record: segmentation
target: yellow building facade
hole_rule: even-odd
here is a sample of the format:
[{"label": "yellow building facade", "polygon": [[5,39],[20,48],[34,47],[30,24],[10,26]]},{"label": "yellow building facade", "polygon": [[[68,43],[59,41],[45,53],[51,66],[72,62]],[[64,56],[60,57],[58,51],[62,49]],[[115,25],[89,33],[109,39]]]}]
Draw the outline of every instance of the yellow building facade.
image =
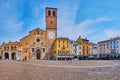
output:
[{"label": "yellow building facade", "polygon": [[1,46],[1,55],[3,60],[9,59],[10,60],[15,60],[19,58],[20,59],[21,59],[22,51],[22,45],[18,42],[13,42],[9,41],[8,43],[3,43]]},{"label": "yellow building facade", "polygon": [[69,56],[70,54],[70,40],[67,38],[57,38],[54,43],[54,54],[55,58],[57,56]]}]

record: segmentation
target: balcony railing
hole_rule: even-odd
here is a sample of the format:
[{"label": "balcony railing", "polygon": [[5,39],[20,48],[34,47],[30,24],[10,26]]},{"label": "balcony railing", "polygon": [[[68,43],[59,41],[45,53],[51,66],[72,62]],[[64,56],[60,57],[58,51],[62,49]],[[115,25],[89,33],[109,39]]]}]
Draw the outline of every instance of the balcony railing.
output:
[{"label": "balcony railing", "polygon": [[21,50],[1,50],[4,52],[21,52]]}]

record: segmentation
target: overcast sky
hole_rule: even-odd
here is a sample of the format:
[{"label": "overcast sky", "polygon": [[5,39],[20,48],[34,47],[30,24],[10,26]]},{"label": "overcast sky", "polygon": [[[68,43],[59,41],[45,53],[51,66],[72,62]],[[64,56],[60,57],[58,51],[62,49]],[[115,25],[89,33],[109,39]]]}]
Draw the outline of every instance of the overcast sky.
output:
[{"label": "overcast sky", "polygon": [[28,35],[29,31],[39,27],[40,28],[44,30],[45,30],[46,25],[45,24],[45,7],[49,7],[58,8],[58,37],[68,37],[71,39],[76,40],[79,36],[79,35],[83,37],[83,38],[87,37],[91,42],[97,42],[103,40],[108,39],[112,37],[120,36],[120,0],[0,0],[0,45],[4,40],[5,42],[12,41],[18,41],[23,37],[27,35]]}]

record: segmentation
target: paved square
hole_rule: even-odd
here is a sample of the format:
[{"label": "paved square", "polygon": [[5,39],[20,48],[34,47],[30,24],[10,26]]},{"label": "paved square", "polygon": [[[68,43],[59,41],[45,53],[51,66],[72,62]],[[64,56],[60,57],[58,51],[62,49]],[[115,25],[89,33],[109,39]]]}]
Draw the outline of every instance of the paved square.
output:
[{"label": "paved square", "polygon": [[8,61],[0,61],[0,80],[120,80],[120,61],[86,61],[72,61],[74,62],[68,61],[35,61],[28,61],[24,62],[14,61],[10,61],[6,60]]}]

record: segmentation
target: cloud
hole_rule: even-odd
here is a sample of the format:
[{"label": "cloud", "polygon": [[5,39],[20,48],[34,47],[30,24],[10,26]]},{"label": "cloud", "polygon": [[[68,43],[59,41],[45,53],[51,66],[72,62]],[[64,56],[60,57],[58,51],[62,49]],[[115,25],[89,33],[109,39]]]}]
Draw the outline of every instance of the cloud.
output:
[{"label": "cloud", "polygon": [[92,36],[91,37],[91,41],[97,42],[105,40],[119,36],[120,36],[120,29],[110,28],[112,29],[106,29],[102,30],[99,32],[98,32]]},{"label": "cloud", "polygon": [[[74,3],[75,4],[66,3],[67,5],[60,6],[62,4],[58,4],[60,7],[58,7],[58,37],[70,37],[68,38],[76,40],[80,34],[83,38],[88,37],[90,37],[92,35],[99,30],[101,29],[99,28],[95,28],[95,24],[97,24],[110,21],[113,19],[106,17],[108,16],[99,16],[96,18],[94,18],[94,16],[90,18],[87,18],[83,20],[77,24],[75,23],[77,22],[75,22],[78,15],[78,12],[81,7],[81,1],[77,2],[76,0]],[[71,6],[73,7],[68,7]]]},{"label": "cloud", "polygon": [[[83,21],[76,25],[73,20],[72,22],[71,20],[71,23],[69,18],[65,18],[69,20],[65,20],[69,22],[70,23],[66,25],[68,26],[63,27],[64,25],[61,27],[60,27],[58,32],[62,34],[58,35],[61,36],[59,35],[63,36],[61,35],[67,36],[71,37],[69,38],[72,39],[76,40],[78,37],[80,35],[85,38],[86,37],[90,36],[96,32],[97,32],[98,29],[93,27],[92,26],[92,25],[103,22],[112,20],[108,18],[103,16],[104,17],[100,17],[93,20],[94,19],[87,19]],[[62,20],[63,22],[65,21],[63,20]]]},{"label": "cloud", "polygon": [[107,38],[111,38],[115,37],[120,36],[120,29],[116,30],[117,29],[108,29],[104,31],[104,33]]},{"label": "cloud", "polygon": [[114,20],[105,16],[104,16],[102,17],[101,17],[95,20],[95,22],[102,22]]},{"label": "cloud", "polygon": [[[78,1],[78,0],[73,1],[75,0],[71,0],[75,3],[73,4],[74,3],[69,3],[69,1],[67,2],[66,0],[65,4],[68,4],[66,5],[62,5],[63,3],[59,3],[58,6],[59,4],[58,11],[58,37],[60,37],[65,36],[63,37],[67,36],[65,37],[70,37],[71,33],[72,35],[73,27],[75,27],[74,20],[75,22],[76,15],[80,5],[81,5],[81,0]],[[73,7],[70,7],[71,6]]]}]

